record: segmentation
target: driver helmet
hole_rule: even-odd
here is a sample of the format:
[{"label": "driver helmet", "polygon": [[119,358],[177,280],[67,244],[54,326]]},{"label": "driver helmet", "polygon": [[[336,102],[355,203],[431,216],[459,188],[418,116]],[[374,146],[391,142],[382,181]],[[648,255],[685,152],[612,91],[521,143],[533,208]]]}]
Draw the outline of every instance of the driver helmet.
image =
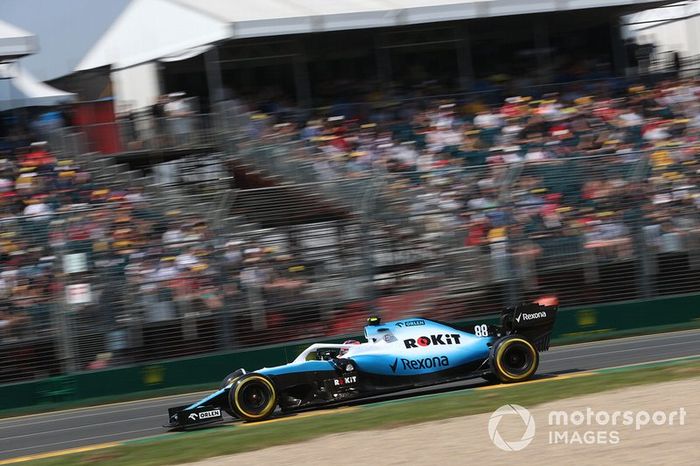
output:
[{"label": "driver helmet", "polygon": [[[357,340],[351,339],[343,342],[343,345],[357,345],[361,344],[361,342]],[[349,348],[342,348],[339,352],[338,356],[343,356],[344,354],[348,352]]]}]

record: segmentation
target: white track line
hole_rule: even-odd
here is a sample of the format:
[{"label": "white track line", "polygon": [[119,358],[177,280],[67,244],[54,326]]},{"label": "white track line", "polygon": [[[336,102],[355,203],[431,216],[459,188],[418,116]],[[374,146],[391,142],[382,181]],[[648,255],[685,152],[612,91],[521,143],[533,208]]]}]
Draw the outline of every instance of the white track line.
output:
[{"label": "white track line", "polygon": [[[563,361],[588,357],[602,356],[606,355],[629,352],[632,351],[639,351],[641,348],[630,348],[626,349],[610,351],[606,351],[601,353],[597,353],[581,355],[555,359],[556,360],[545,360],[548,362],[559,361]],[[643,349],[666,348],[671,346],[675,346],[693,344],[697,344],[697,341],[690,341],[686,342],[669,343],[662,345],[644,346]],[[599,369],[605,369],[604,367]]]},{"label": "white track line", "polygon": [[[164,418],[163,413],[158,415],[153,415],[133,418],[117,420],[71,427],[63,428],[60,429],[61,432],[72,431],[89,428],[90,430],[98,427],[117,424],[142,420],[160,418]],[[56,430],[51,430],[47,431],[33,432],[32,433],[0,438],[0,443],[9,440],[43,435],[48,434],[54,434]]]},{"label": "white track line", "polygon": [[[142,406],[133,407],[129,408],[111,409],[122,405],[139,403],[148,404],[147,408],[155,408],[167,406],[171,406],[172,402],[153,404],[149,402],[175,398],[189,399],[211,393],[210,391],[203,391],[184,394],[167,396],[167,397],[150,398],[129,402],[108,404],[47,413],[40,413],[24,416],[12,417],[0,419],[0,430],[25,426],[40,424],[48,422],[61,421],[73,419],[140,410],[146,408]],[[14,424],[13,421],[20,420],[38,418],[43,418],[42,420],[23,424]],[[74,413],[81,413],[87,410],[95,411],[93,412],[73,416]],[[8,426],[2,425],[10,423]]]},{"label": "white track line", "polygon": [[162,428],[158,427],[153,428],[141,429],[117,433],[100,435],[96,436],[86,437],[64,441],[51,443],[19,448],[8,450],[3,451],[3,454],[8,453],[46,447],[51,447],[59,445],[72,443],[81,442],[89,440],[94,440],[103,438],[120,436],[144,432],[155,431],[155,430],[162,431]]},{"label": "white track line", "polygon": [[136,400],[101,404],[76,408],[72,408],[64,410],[46,413],[38,413],[5,418],[0,419],[0,422],[11,419],[23,419],[42,416],[41,417],[67,414],[89,410],[105,408],[105,409],[117,406],[123,406],[137,404],[151,401],[168,400],[179,398],[183,398],[195,395],[206,394],[212,392],[205,390],[200,391],[155,397],[144,398]]},{"label": "white track line", "polygon": [[650,361],[638,362],[640,363],[625,364],[617,366],[612,366],[600,369],[596,369],[592,371],[606,370],[604,371],[615,369],[627,368],[639,366],[650,365],[667,362],[676,361],[682,362],[684,360],[688,360],[693,359],[700,358],[700,353],[686,356],[674,357],[669,358]]},{"label": "white track line", "polygon": [[560,353],[579,350],[580,349],[590,347],[602,348],[618,346],[638,342],[651,341],[659,339],[671,339],[684,338],[696,334],[700,339],[700,330],[688,330],[690,331],[670,332],[660,334],[644,335],[592,342],[581,343],[556,347],[554,347],[548,352],[553,353]]}]

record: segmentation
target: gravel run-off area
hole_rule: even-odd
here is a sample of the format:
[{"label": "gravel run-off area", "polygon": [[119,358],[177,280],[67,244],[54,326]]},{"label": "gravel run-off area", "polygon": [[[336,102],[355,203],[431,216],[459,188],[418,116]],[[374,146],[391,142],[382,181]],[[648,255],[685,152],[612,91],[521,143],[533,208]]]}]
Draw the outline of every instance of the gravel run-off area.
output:
[{"label": "gravel run-off area", "polygon": [[[325,436],[308,441],[200,461],[190,466],[299,464],[309,466],[373,465],[532,464],[540,465],[561,464],[591,465],[612,464],[647,464],[700,465],[700,378],[633,387],[562,400],[527,408],[535,421],[535,430],[531,442],[520,451],[503,451],[494,446],[488,430],[490,413],[462,417],[383,430],[368,430]],[[522,418],[515,414],[502,416],[495,429],[505,442],[520,441],[527,430]],[[570,422],[569,426],[550,424],[550,411],[567,412]],[[666,422],[661,425],[662,415],[658,413],[644,425],[645,415],[642,410],[652,416],[657,412],[665,414]],[[631,416],[632,425],[625,425],[625,413]],[[615,425],[611,425],[615,410],[619,412]],[[601,411],[606,411],[609,417],[607,425],[601,425],[607,417]],[[667,423],[674,410],[673,425]],[[572,424],[582,421],[581,425]]]}]

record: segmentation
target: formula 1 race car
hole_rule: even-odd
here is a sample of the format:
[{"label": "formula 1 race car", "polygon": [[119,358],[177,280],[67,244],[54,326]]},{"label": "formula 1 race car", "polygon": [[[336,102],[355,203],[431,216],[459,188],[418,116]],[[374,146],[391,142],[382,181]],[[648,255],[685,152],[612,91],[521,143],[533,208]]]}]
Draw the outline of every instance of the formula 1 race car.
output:
[{"label": "formula 1 race car", "polygon": [[539,352],[547,350],[558,307],[527,303],[503,310],[499,325],[478,324],[464,329],[424,318],[412,318],[382,324],[379,318],[371,316],[364,331],[367,342],[347,341],[343,344],[312,344],[289,364],[250,372],[240,369],[228,375],[223,381],[219,390],[193,404],[169,409],[169,428],[194,427],[223,420],[223,412],[246,421],[260,421],[271,417],[277,407],[286,412],[418,387],[478,377],[497,383],[519,382],[531,378],[538,368]]}]

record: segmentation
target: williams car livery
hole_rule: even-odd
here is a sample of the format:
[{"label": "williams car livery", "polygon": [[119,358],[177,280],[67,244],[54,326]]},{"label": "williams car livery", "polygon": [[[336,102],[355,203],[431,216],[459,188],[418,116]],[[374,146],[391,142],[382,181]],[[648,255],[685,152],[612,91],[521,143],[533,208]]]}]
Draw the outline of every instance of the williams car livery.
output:
[{"label": "williams car livery", "polygon": [[169,409],[170,428],[183,428],[221,421],[222,411],[248,422],[268,419],[278,408],[285,412],[415,387],[471,378],[481,377],[493,382],[518,382],[531,378],[537,370],[540,351],[547,351],[557,311],[557,307],[528,303],[504,310],[501,315],[500,326],[479,324],[469,328],[459,328],[440,322],[422,318],[415,318],[383,323],[376,317],[370,318],[365,329],[366,343],[351,341],[341,344],[312,344],[289,364],[259,370],[249,373],[242,369],[227,375],[218,391],[193,404]]}]

